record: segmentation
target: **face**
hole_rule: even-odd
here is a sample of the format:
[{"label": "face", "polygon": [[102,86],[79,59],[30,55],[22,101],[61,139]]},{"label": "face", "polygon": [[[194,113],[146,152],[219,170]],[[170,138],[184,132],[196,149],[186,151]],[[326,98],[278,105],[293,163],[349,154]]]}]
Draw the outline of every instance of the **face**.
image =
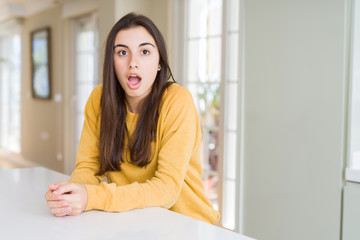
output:
[{"label": "face", "polygon": [[159,60],[160,58],[158,49],[154,39],[150,33],[142,26],[137,26],[132,28],[126,29],[119,31],[115,39],[114,46],[114,64],[115,72],[121,86],[125,90],[126,99],[132,111],[136,112],[137,104],[150,93],[151,89],[158,71],[160,70]]}]

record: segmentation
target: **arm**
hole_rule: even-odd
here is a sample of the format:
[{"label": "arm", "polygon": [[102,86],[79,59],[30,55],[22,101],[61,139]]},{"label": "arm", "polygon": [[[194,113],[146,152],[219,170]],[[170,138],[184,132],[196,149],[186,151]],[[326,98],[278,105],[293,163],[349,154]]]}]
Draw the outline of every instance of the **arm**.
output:
[{"label": "arm", "polygon": [[87,194],[86,189],[83,183],[99,184],[102,180],[104,176],[95,176],[96,173],[99,167],[98,159],[99,153],[98,147],[99,137],[99,129],[100,101],[102,89],[101,86],[97,86],[92,92],[87,102],[85,109],[85,118],[77,158],[76,168],[68,182],[62,182],[49,185],[49,191],[44,195],[51,212],[56,216],[73,215],[77,215],[84,211],[87,203]]},{"label": "arm", "polygon": [[103,182],[99,185],[85,184],[88,194],[88,202],[86,210],[95,209],[109,211],[125,211],[136,208],[141,208],[155,206],[169,208],[176,202],[181,190],[188,167],[191,156],[200,141],[201,133],[197,112],[189,92],[183,90],[164,103],[159,119],[161,130],[158,129],[157,140],[160,147],[158,158],[158,167],[154,177],[143,183],[134,182],[134,183],[122,186],[117,186],[113,183],[109,184]]},{"label": "arm", "polygon": [[99,164],[98,160],[99,156],[99,147],[100,125],[100,102],[102,91],[102,86],[99,86],[94,89],[89,98],[86,104],[85,111],[85,117],[80,141],[77,155],[77,159],[75,169],[71,177],[68,181],[76,183],[89,184],[99,184],[103,180],[104,176],[95,176],[99,168]]}]

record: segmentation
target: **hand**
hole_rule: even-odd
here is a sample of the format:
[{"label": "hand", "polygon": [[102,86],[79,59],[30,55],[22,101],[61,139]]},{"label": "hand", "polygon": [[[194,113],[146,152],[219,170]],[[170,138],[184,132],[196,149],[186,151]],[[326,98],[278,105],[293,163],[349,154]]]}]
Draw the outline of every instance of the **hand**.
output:
[{"label": "hand", "polygon": [[75,183],[63,182],[58,183],[49,185],[49,191],[45,194],[45,198],[50,209],[53,214],[58,217],[68,215],[73,216],[81,214],[85,210],[87,203],[87,191],[84,185]]}]

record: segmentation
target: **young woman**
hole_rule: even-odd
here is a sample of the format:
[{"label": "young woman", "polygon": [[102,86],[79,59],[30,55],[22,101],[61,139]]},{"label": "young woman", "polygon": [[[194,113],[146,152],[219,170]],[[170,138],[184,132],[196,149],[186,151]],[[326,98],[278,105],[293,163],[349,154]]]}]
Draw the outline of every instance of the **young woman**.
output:
[{"label": "young woman", "polygon": [[[85,110],[85,119],[77,157],[76,168],[69,181],[49,185],[49,190],[45,195],[49,207],[54,216],[77,215],[84,211],[93,209],[114,212],[120,212],[132,209],[159,206],[210,223],[215,223],[219,216],[205,196],[201,176],[201,165],[199,155],[199,148],[201,140],[201,128],[197,112],[190,93],[174,81],[169,67],[164,39],[154,23],[145,16],[130,13],[119,20],[113,27],[107,39],[103,73],[103,84],[94,89],[87,102]],[[103,181],[106,176],[107,181]]]}]

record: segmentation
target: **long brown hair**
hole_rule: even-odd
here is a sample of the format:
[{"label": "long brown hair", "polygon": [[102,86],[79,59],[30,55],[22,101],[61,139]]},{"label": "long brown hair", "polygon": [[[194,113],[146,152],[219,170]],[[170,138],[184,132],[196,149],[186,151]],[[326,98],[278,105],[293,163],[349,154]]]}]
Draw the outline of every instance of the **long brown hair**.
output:
[{"label": "long brown hair", "polygon": [[[151,142],[155,140],[160,105],[162,96],[165,90],[174,80],[169,66],[165,42],[161,33],[153,22],[147,17],[133,13],[129,13],[120,19],[112,28],[107,38],[103,70],[103,90],[101,100],[100,152],[99,160],[100,166],[97,175],[101,175],[108,171],[121,171],[121,162],[124,162],[123,156],[128,149],[130,153],[130,160],[127,161],[142,168],[150,163],[151,153]],[[116,76],[114,68],[114,44],[117,33],[122,30],[131,28],[138,26],[142,26],[152,35],[157,45],[160,58],[159,62],[160,66],[160,70],[157,74],[150,93],[140,104],[140,109],[136,127],[131,137],[126,126],[126,118],[127,112],[125,94]],[[125,146],[125,138],[128,137],[128,146]]]}]

